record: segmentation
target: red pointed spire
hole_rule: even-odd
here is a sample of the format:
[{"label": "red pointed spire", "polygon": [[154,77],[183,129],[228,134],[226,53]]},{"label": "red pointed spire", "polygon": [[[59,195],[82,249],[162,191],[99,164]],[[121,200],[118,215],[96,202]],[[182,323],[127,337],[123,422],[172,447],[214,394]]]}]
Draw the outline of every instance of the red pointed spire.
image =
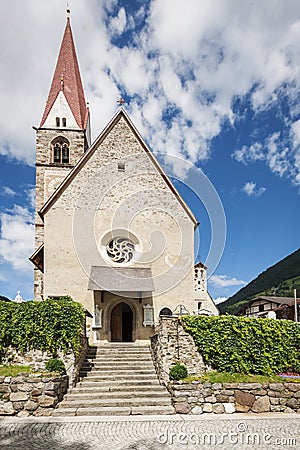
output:
[{"label": "red pointed spire", "polygon": [[68,16],[66,27],[64,33],[56,66],[44,113],[41,122],[40,127],[42,127],[45,122],[52,107],[60,91],[63,91],[76,121],[79,127],[84,130],[85,129],[88,115],[88,110],[86,104],[75,48],[69,17]]}]

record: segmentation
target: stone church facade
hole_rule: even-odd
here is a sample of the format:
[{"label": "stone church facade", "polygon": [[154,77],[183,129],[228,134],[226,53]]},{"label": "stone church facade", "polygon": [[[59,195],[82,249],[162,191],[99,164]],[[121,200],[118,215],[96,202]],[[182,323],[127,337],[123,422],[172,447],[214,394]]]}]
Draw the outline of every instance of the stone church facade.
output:
[{"label": "stone church facade", "polygon": [[92,144],[90,140],[89,110],[85,98],[70,23],[68,18],[46,106],[40,125],[36,131],[36,225],[35,252],[30,258],[35,267],[34,290],[36,300],[67,295],[82,303],[89,313],[88,326],[92,342],[103,341],[132,341],[148,339],[153,333],[153,326],[161,315],[188,313],[219,314],[207,291],[206,282],[206,267],[200,262],[194,268],[194,231],[199,223],[168,178],[122,106]]}]

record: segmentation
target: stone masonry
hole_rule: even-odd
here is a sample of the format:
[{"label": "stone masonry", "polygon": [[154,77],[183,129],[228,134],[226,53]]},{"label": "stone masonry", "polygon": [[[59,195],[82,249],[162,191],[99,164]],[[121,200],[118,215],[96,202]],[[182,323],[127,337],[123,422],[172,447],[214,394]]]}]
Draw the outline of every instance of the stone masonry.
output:
[{"label": "stone masonry", "polygon": [[[84,132],[75,130],[47,129],[38,129],[36,139],[36,206],[35,225],[36,229],[35,246],[36,251],[40,245],[44,243],[44,224],[38,213],[41,208],[51,194],[51,192],[47,192],[47,177],[63,181],[69,172],[83,155],[87,145]],[[66,138],[70,144],[70,164],[53,164],[53,151],[52,144],[53,140],[60,136]],[[36,300],[43,300],[43,273],[35,267],[34,276],[34,291]]]},{"label": "stone masonry", "polygon": [[[44,371],[46,362],[53,357],[50,353],[35,349],[29,350],[23,353],[11,347],[9,347],[4,358],[2,360],[2,364],[15,364],[29,366],[35,371]],[[81,338],[81,349],[78,355],[75,355],[73,351],[70,349],[65,353],[62,351],[58,351],[58,358],[64,363],[68,379],[68,383],[70,387],[74,386],[78,380],[80,370],[88,349],[87,338]]]},{"label": "stone masonry", "polygon": [[180,323],[180,318],[162,317],[156,329],[156,334],[151,337],[151,343],[152,355],[159,378],[162,383],[167,385],[169,382],[169,368],[177,362],[183,363],[187,367],[189,375],[199,375],[207,370],[202,358],[198,351],[193,339],[191,335],[186,332]]},{"label": "stone masonry", "polygon": [[[94,291],[87,289],[92,266],[111,266],[111,261],[107,261],[106,246],[111,238],[112,231],[121,235],[130,232],[139,244],[141,254],[146,256],[145,262],[141,259],[132,261],[130,268],[145,267],[151,269],[155,287],[152,298],[155,321],[161,309],[167,307],[172,310],[181,303],[190,311],[195,310],[194,287],[194,221],[186,208],[172,190],[160,172],[151,153],[147,150],[124,111],[120,110],[110,125],[96,140],[73,172],[64,190],[58,193],[57,200],[43,210],[45,233],[45,256],[44,295],[60,296],[68,294],[76,301],[80,301],[92,315],[95,305]],[[149,335],[148,330],[140,323],[138,327],[140,339],[148,339]],[[159,230],[158,235],[164,238],[165,242],[152,238],[153,230]],[[125,171],[120,171],[118,167],[119,162],[125,164]],[[108,330],[103,328],[103,333],[108,336]]]},{"label": "stone masonry", "polygon": [[228,413],[262,413],[269,412],[300,413],[300,383],[292,382],[274,383],[205,383],[198,381],[192,382],[170,382],[169,389],[173,397],[173,404],[177,413],[184,414],[192,414],[213,413],[217,414]]},{"label": "stone masonry", "polygon": [[67,391],[68,385],[67,375],[55,376],[44,374],[40,376],[36,374],[31,375],[25,374],[17,377],[0,377],[0,415],[17,415],[18,417],[39,416],[50,416],[56,405],[62,400],[63,396]]}]

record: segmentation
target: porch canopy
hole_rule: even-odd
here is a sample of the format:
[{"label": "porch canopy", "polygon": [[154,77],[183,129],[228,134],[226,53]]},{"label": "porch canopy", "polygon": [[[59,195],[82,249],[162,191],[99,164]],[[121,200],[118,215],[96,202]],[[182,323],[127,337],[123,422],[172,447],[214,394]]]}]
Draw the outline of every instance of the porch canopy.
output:
[{"label": "porch canopy", "polygon": [[88,287],[88,290],[116,292],[151,292],[155,291],[151,268],[125,268],[102,266],[92,266]]}]

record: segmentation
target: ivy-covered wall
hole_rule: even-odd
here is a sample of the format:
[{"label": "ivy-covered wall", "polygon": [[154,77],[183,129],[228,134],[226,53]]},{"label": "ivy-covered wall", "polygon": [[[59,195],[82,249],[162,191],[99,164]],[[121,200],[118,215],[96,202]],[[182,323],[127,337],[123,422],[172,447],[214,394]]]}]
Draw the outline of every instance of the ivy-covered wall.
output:
[{"label": "ivy-covered wall", "polygon": [[187,316],[182,318],[183,327],[192,335],[197,346],[206,363],[221,372],[232,372],[262,374],[270,375],[288,370],[300,371],[300,324],[287,320],[281,320],[239,317],[228,315],[215,317],[197,316],[198,317]]},{"label": "ivy-covered wall", "polygon": [[83,328],[83,321],[85,314],[84,310],[81,304],[74,301],[68,297],[57,299],[49,299],[41,302],[35,301],[30,301],[18,304],[13,302],[0,302],[0,358],[4,356],[9,347],[14,348],[21,352],[33,349],[40,350],[55,354],[60,350],[65,351],[71,348],[76,355],[79,350]]}]

